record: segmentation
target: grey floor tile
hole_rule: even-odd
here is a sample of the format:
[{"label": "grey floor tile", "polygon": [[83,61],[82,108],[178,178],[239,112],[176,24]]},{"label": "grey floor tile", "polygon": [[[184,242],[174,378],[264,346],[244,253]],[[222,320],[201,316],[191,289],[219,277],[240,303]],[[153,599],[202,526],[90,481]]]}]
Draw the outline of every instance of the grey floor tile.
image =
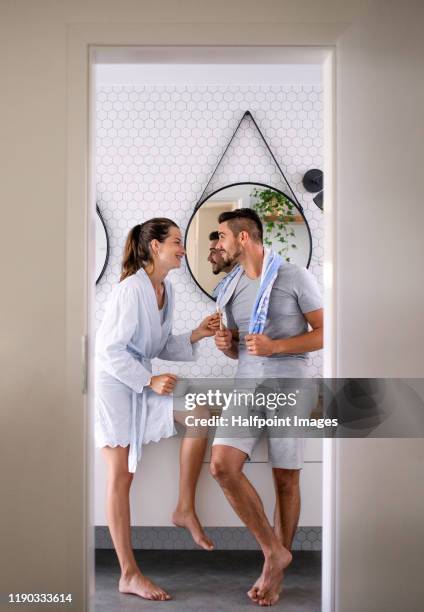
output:
[{"label": "grey floor tile", "polygon": [[[96,612],[111,612],[139,610],[146,611],[154,610],[158,612],[162,610],[194,612],[204,612],[252,610],[258,607],[247,598],[246,592],[259,575],[262,564],[262,555],[256,551],[216,551],[212,553],[201,551],[135,551],[138,563],[143,572],[172,594],[173,600],[166,602],[148,602],[136,596],[120,594],[117,589],[119,577],[119,567],[114,550],[97,550],[96,555]],[[319,612],[321,608],[321,553],[313,551],[309,552],[301,551],[294,553],[293,561],[286,573],[284,591],[281,600],[273,609],[288,612]]]}]

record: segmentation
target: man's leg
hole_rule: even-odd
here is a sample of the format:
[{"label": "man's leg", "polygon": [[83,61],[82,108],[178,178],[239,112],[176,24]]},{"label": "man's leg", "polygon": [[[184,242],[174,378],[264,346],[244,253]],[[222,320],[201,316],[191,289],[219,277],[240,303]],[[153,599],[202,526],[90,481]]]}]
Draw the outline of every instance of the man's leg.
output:
[{"label": "man's leg", "polygon": [[212,448],[211,472],[222,488],[228,500],[238,515],[257,540],[263,552],[265,559],[262,575],[249,592],[249,597],[261,605],[272,605],[278,601],[283,577],[283,571],[291,561],[291,554],[278,540],[265,514],[262,502],[254,488],[242,471],[247,454],[239,449],[234,447],[221,444],[214,444]]},{"label": "man's leg", "polygon": [[174,410],[174,419],[185,427],[185,435],[181,442],[180,451],[180,463],[179,496],[177,504],[172,516],[173,523],[177,526],[187,528],[198,545],[206,550],[213,550],[213,543],[205,533],[196,513],[195,506],[195,499],[197,484],[206,450],[208,429],[201,426],[189,428],[186,424],[186,419],[188,415],[198,418],[208,418],[211,412],[205,407],[198,406],[191,411]]},{"label": "man's leg", "polygon": [[274,530],[279,541],[290,551],[297,527],[300,511],[300,489],[299,485],[300,477],[300,469],[293,469],[273,468],[273,474],[276,497],[276,502],[274,514]]},{"label": "man's leg", "polygon": [[299,519],[301,500],[299,483],[300,479],[300,473],[304,460],[304,448],[305,440],[302,438],[268,437],[269,455],[273,470],[273,475],[276,497],[274,516],[274,530],[280,542],[290,551]]}]

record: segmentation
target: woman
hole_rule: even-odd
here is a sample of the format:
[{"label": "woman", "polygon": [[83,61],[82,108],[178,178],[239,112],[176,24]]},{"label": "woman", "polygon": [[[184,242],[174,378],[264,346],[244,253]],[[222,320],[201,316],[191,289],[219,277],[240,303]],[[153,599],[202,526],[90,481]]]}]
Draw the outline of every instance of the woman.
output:
[{"label": "woman", "polygon": [[[141,574],[131,548],[129,491],[137,464],[141,457],[142,445],[175,434],[174,419],[184,425],[184,412],[174,412],[172,394],[177,378],[172,374],[152,375],[151,359],[156,358],[171,360],[189,361],[195,359],[195,344],[204,337],[212,336],[219,323],[216,314],[205,318],[195,330],[175,337],[171,332],[174,301],[172,285],[166,277],[169,271],[180,266],[185,252],[179,227],[167,218],[155,218],[134,227],[130,232],[126,241],[120,283],[112,290],[96,340],[96,446],[101,447],[108,469],[107,500],[107,514],[110,530],[121,568],[119,590],[124,593],[133,593],[147,599],[160,600],[170,599],[170,595]],[[194,506],[195,490],[207,443],[206,431],[202,436],[185,436],[182,442],[180,456],[180,490],[179,499],[173,518],[174,524],[188,528],[196,543],[210,551],[213,547],[197,518]],[[197,416],[207,416],[207,410],[196,407]]]}]

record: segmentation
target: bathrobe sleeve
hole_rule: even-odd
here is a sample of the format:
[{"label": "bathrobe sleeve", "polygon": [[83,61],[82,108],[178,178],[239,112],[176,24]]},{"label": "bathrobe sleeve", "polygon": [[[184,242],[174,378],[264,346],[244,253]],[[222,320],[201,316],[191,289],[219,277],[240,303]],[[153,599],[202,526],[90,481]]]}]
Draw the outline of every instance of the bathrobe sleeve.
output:
[{"label": "bathrobe sleeve", "polygon": [[152,374],[136,359],[127,350],[127,345],[132,339],[139,324],[139,294],[136,288],[132,286],[118,286],[107,305],[103,321],[97,333],[96,342],[96,358],[100,367],[108,373],[138,393],[142,392],[144,386],[148,385]]},{"label": "bathrobe sleeve", "polygon": [[180,335],[172,335],[172,324],[174,309],[174,290],[172,284],[166,280],[167,299],[168,299],[166,314],[166,326],[169,331],[166,341],[161,351],[157,356],[159,359],[173,361],[196,361],[198,354],[198,350],[196,344],[190,343],[191,331]]},{"label": "bathrobe sleeve", "polygon": [[196,344],[192,344],[190,341],[192,331],[179,335],[173,335],[171,332],[168,336],[166,343],[164,347],[158,356],[159,359],[174,361],[194,361],[197,359],[198,353]]}]

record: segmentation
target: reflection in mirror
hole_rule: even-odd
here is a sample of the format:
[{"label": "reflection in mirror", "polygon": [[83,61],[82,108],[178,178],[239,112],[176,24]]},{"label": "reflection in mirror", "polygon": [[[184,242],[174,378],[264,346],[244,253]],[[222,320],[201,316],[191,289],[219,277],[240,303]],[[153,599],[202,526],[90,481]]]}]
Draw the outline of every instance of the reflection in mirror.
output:
[{"label": "reflection in mirror", "polygon": [[98,283],[103,275],[106,268],[109,254],[109,242],[105,224],[98,207],[96,207],[97,214],[96,215],[96,239],[95,246],[96,244],[95,259],[95,272],[96,284]]},{"label": "reflection in mirror", "polygon": [[262,220],[264,232],[264,245],[278,252],[284,260],[307,268],[310,262],[312,246],[310,229],[301,211],[290,198],[278,189],[261,184],[247,183],[238,183],[221,189],[208,196],[200,205],[190,219],[186,234],[187,263],[194,280],[203,291],[210,296],[219,282],[230,270],[224,267],[224,263],[216,247],[218,238],[214,233],[218,228],[217,218],[221,213],[239,208],[253,208]]}]

